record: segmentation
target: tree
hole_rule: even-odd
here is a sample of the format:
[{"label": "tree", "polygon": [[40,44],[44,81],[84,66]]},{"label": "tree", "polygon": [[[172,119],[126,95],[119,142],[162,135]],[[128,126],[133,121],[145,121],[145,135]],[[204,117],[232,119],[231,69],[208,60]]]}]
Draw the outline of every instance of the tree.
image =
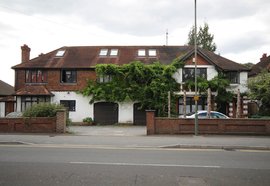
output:
[{"label": "tree", "polygon": [[[214,40],[214,34],[213,36],[210,32],[209,34],[209,27],[207,23],[206,24],[205,22],[203,27],[200,26],[197,35],[197,46],[204,49],[214,52],[216,51],[216,45],[213,40]],[[195,26],[193,26],[190,31],[188,35],[188,45],[194,45],[194,38],[195,30]]]},{"label": "tree", "polygon": [[249,96],[251,99],[258,100],[261,102],[259,110],[259,114],[264,115],[270,116],[270,73],[266,71],[263,71],[255,77],[249,79],[248,82],[248,87],[250,91],[249,94]]},{"label": "tree", "polygon": [[245,66],[249,68],[250,70],[254,65],[254,64],[250,62],[243,64]]}]

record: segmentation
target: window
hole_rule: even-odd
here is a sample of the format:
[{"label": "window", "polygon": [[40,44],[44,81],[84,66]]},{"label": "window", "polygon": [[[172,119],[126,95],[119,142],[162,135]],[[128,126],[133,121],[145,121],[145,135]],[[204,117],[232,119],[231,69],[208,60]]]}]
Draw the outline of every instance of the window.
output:
[{"label": "window", "polygon": [[[183,71],[183,75],[182,79],[184,83],[186,81],[189,80],[194,80],[195,78],[195,68],[184,68]],[[197,77],[201,77],[206,79],[207,77],[207,69],[205,68],[197,68]]]},{"label": "window", "polygon": [[[187,97],[186,100],[186,111],[187,115],[189,113],[195,112],[195,102],[193,98],[194,97]],[[200,97],[199,101],[198,102],[198,110],[207,110],[207,98],[205,97]],[[183,98],[181,98],[183,97],[179,98],[179,114],[183,114],[184,113],[183,111],[184,107]]]},{"label": "window", "polygon": [[58,57],[62,57],[64,55],[65,51],[66,50],[58,50],[55,56]]},{"label": "window", "polygon": [[101,49],[99,55],[102,56],[107,56],[108,52],[108,49]]},{"label": "window", "polygon": [[145,49],[139,49],[138,52],[138,56],[146,56],[146,52]]},{"label": "window", "polygon": [[149,57],[155,57],[156,55],[156,49],[149,49],[148,53]]},{"label": "window", "polygon": [[117,56],[118,54],[118,49],[111,49],[110,52],[110,56]]},{"label": "window", "polygon": [[32,70],[26,70],[25,73],[25,82],[28,83],[46,83],[47,81],[47,71],[39,69],[34,69]]},{"label": "window", "polygon": [[25,111],[28,108],[35,104],[38,104],[44,102],[50,102],[50,96],[22,96],[21,99],[21,111]]},{"label": "window", "polygon": [[60,104],[67,108],[68,111],[76,111],[76,101],[74,100],[60,100]]},{"label": "window", "polygon": [[111,81],[112,81],[112,75],[100,75],[97,80],[99,83],[107,83]]},{"label": "window", "polygon": [[237,72],[227,72],[226,75],[227,78],[229,79],[230,83],[234,84],[238,84],[239,82],[239,73]]},{"label": "window", "polygon": [[64,83],[76,83],[77,75],[75,74],[77,74],[75,70],[62,70],[61,73],[61,82]]}]

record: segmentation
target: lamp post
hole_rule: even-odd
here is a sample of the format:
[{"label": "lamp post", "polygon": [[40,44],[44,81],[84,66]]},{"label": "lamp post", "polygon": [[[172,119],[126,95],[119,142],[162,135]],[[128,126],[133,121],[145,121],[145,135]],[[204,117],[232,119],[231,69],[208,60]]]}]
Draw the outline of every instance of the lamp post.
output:
[{"label": "lamp post", "polygon": [[197,82],[197,5],[196,0],[195,1],[195,5],[194,10],[195,10],[194,12],[195,16],[194,14],[195,19],[194,38],[194,54],[195,70],[195,94],[194,98],[195,102],[195,134],[197,137],[198,133],[198,103]]}]

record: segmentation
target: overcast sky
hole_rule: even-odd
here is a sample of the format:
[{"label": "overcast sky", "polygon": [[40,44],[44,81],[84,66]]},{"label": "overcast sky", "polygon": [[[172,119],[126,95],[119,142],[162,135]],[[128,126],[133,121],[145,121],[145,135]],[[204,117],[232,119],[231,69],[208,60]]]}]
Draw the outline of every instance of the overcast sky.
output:
[{"label": "overcast sky", "polygon": [[[169,32],[169,45],[183,45],[187,43],[188,33],[194,22],[194,0],[76,0],[0,0],[0,50],[1,58],[0,79],[14,86],[14,72],[11,67],[21,62],[21,46],[26,43],[31,49],[30,59],[36,57],[41,53],[46,53],[61,47],[66,46],[115,45],[162,45],[166,44],[166,28]],[[197,0],[197,17],[198,25],[202,25],[205,22],[209,23],[210,33],[214,34],[214,40],[217,45],[217,53],[227,58],[239,63],[244,63],[248,62],[257,63],[264,52],[270,54],[270,0]]]}]

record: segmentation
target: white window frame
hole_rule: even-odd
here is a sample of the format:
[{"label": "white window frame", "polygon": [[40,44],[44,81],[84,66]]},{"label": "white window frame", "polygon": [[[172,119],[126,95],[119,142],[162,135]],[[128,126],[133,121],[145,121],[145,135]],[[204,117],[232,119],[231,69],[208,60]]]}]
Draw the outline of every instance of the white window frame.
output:
[{"label": "white window frame", "polygon": [[99,53],[99,56],[107,56],[108,54],[108,49],[101,49]]},{"label": "white window frame", "polygon": [[157,50],[155,49],[149,49],[148,52],[149,57],[156,57],[157,55]]},{"label": "white window frame", "polygon": [[145,57],[146,55],[146,50],[144,49],[139,49],[138,52],[138,56],[141,57]]},{"label": "white window frame", "polygon": [[120,50],[116,49],[111,49],[110,52],[110,56],[117,56],[118,55],[118,51]]},{"label": "white window frame", "polygon": [[58,50],[55,56],[58,57],[63,57],[65,53],[65,50]]}]

